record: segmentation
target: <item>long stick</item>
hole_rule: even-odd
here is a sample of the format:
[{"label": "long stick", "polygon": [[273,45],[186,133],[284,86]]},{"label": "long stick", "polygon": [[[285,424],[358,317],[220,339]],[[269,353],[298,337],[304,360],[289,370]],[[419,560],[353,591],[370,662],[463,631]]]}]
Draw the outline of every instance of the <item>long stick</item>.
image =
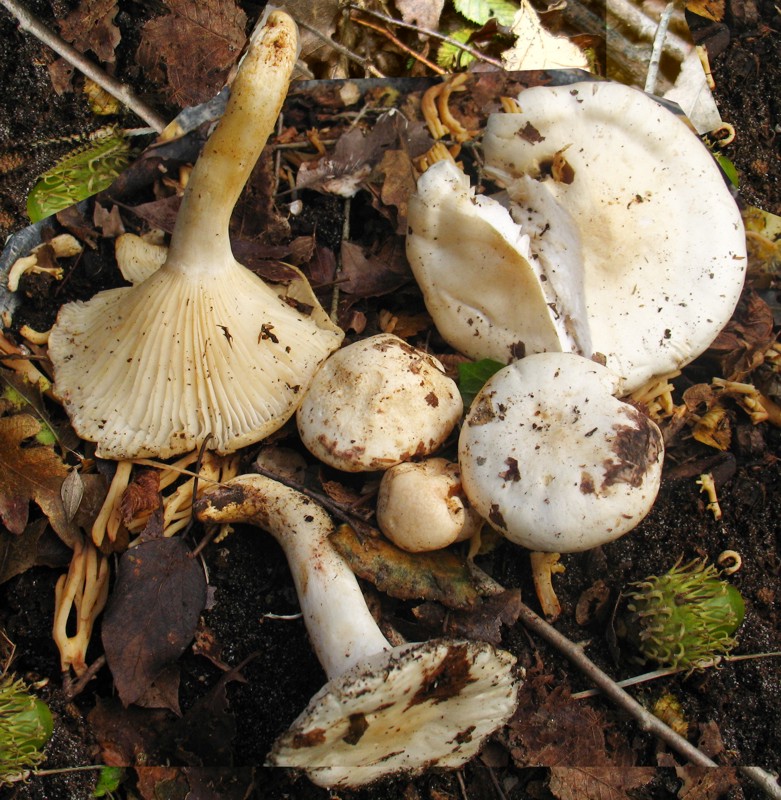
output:
[{"label": "long stick", "polygon": [[[663,741],[694,765],[708,767],[715,767],[719,766],[686,739],[675,732],[663,722],[651,714],[587,657],[583,651],[541,618],[526,605],[521,604],[519,619],[527,628],[540,636],[564,655],[584,673],[605,695],[639,722],[641,728],[648,731]],[[738,767],[738,770],[764,791],[766,795],[774,800],[781,800],[781,788],[772,775],[759,767]]]},{"label": "long stick", "polygon": [[100,86],[130,109],[158,133],[166,127],[166,121],[135,95],[129,87],[114,79],[97,66],[88,60],[77,50],[54,33],[36,18],[23,6],[15,0],[0,0],[1,4],[18,20],[20,29],[34,36],[61,56],[81,72]]}]

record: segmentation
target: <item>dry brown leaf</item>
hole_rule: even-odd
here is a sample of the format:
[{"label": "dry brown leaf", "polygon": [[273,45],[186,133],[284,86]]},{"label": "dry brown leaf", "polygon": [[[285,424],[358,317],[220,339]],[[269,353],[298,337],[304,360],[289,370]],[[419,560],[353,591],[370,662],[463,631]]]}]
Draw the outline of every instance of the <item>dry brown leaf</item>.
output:
[{"label": "dry brown leaf", "polygon": [[629,790],[636,789],[650,782],[654,776],[654,767],[634,767],[630,768],[610,766],[604,767],[561,767],[553,766],[551,770],[549,789],[560,800],[626,800],[630,797]]},{"label": "dry brown leaf", "polygon": [[70,42],[81,52],[92,51],[102,63],[115,63],[115,49],[121,38],[120,29],[113,23],[119,8],[116,0],[82,0],[78,7],[66,16],[60,23],[60,31],[63,38]]},{"label": "dry brown leaf", "polygon": [[686,0],[685,6],[687,11],[716,22],[722,21],[725,14],[725,0]]},{"label": "dry brown leaf", "polygon": [[159,493],[160,481],[160,472],[156,470],[144,470],[137,475],[125,490],[120,501],[120,511],[125,525],[140,514],[153,511],[159,507],[162,501]]},{"label": "dry brown leaf", "polygon": [[681,765],[675,763],[676,776],[683,782],[678,794],[679,800],[718,800],[726,795],[730,790],[740,787],[734,767],[700,767],[689,764]]},{"label": "dry brown leaf", "polygon": [[182,106],[194,105],[209,99],[222,88],[230,68],[238,58],[245,41],[246,16],[233,0],[213,0],[208,3],[193,3],[186,0],[165,0],[170,14],[147,21],[142,31],[142,40],[137,53],[138,63],[153,75],[161,76],[164,65],[171,100]]},{"label": "dry brown leaf", "polygon": [[440,18],[444,4],[444,0],[396,0],[395,3],[404,21],[409,24],[416,24],[421,27],[431,30],[438,30]]},{"label": "dry brown leaf", "polygon": [[62,484],[68,475],[69,469],[51,447],[40,445],[27,445],[26,441],[42,430],[40,422],[30,415],[22,413],[0,419],[0,518],[11,533],[20,534],[24,531],[29,515],[29,502],[35,501],[47,517],[55,531],[66,544],[72,548],[81,540],[78,527],[68,521],[61,495]]}]

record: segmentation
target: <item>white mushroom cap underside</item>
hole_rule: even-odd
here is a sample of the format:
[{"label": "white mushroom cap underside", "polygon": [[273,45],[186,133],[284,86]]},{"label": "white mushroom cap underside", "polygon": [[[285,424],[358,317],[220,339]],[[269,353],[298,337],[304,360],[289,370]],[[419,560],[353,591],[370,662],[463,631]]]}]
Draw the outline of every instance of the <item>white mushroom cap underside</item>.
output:
[{"label": "white mushroom cap underside", "polygon": [[[475,359],[491,357],[506,363],[528,352],[551,350],[578,350],[589,345],[583,298],[578,232],[558,237],[555,263],[542,266],[530,253],[528,236],[513,220],[508,210],[491,197],[476,196],[467,176],[450,161],[441,161],[430,167],[418,181],[416,194],[410,197],[406,249],[410,265],[440,334],[457,350]],[[556,270],[565,273],[566,287],[558,287]]]},{"label": "white mushroom cap underside", "polygon": [[393,334],[379,334],[344,347],[328,359],[317,372],[297,414],[298,429],[304,444],[321,461],[340,470],[352,472],[383,470],[403,461],[430,454],[442,444],[461,417],[463,405],[457,386],[446,374],[436,358],[413,347]]},{"label": "white mushroom cap underside", "polygon": [[615,539],[635,527],[652,507],[660,485],[664,448],[659,428],[639,410],[613,397],[620,381],[609,369],[574,354],[549,353],[530,356],[495,373],[475,399],[460,434],[459,453],[463,488],[472,505],[498,530],[515,542],[535,551],[568,552],[585,550]]},{"label": "white mushroom cap underside", "polygon": [[[583,246],[585,293],[593,351],[605,354],[609,366],[624,379],[623,392],[632,391],[654,376],[686,365],[707,347],[730,318],[741,292],[746,268],[745,236],[740,214],[711,155],[684,122],[641,91],[617,83],[593,82],[554,87],[533,87],[519,94],[522,113],[491,115],[483,143],[487,167],[505,181],[515,204],[514,217],[532,237],[532,251],[541,255],[548,245],[569,232],[561,229],[562,220],[538,212],[551,194],[576,222]],[[560,151],[574,172],[571,183],[539,178],[542,167]]]},{"label": "white mushroom cap underside", "polygon": [[49,354],[55,367],[56,389],[81,437],[97,442],[97,455],[108,458],[167,457],[195,449],[211,434],[210,448],[227,453],[265,438],[292,416],[318,365],[340,344],[343,332],[322,320],[322,313],[310,315],[295,310],[253,273],[236,263],[211,275],[205,269],[182,274],[164,267],[138,286],[102,292],[89,301],[63,305],[49,340]]},{"label": "white mushroom cap underside", "polygon": [[514,655],[480,642],[436,640],[420,644],[404,645],[382,653],[329,682],[312,699],[307,708],[275,744],[268,759],[270,765],[303,768],[316,785],[332,787],[354,787],[397,775],[413,775],[433,766],[456,768],[477,754],[484,740],[507,721],[515,709],[519,684]]}]

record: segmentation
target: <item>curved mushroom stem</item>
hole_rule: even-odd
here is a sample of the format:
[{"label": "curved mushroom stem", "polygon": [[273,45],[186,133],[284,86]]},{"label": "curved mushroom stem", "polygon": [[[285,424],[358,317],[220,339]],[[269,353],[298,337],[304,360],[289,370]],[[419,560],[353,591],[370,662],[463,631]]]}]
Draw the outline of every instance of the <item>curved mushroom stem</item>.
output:
[{"label": "curved mushroom stem", "polygon": [[[228,226],[232,210],[275,124],[283,103],[298,53],[297,29],[294,20],[284,12],[275,9],[267,17],[264,24],[253,31],[244,59],[231,87],[231,94],[223,117],[207,142],[191,174],[173,233],[166,267],[186,269],[209,263],[211,253],[204,253],[204,242],[208,241],[216,254],[224,254],[229,247]],[[202,231],[197,237],[190,236],[194,226]],[[204,224],[210,229],[203,231]]]},{"label": "curved mushroom stem", "polygon": [[198,520],[209,522],[248,523],[262,528],[274,536],[285,552],[297,591],[305,623],[318,659],[330,680],[373,655],[392,648],[371,615],[353,572],[327,539],[335,527],[326,511],[299,492],[265,476],[252,474],[240,476],[208,493],[195,504]]}]

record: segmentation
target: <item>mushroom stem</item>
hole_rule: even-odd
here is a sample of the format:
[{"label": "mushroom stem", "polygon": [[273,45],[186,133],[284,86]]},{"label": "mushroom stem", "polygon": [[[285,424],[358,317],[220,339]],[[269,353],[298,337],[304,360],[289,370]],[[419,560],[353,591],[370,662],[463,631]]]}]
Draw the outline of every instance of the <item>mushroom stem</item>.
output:
[{"label": "mushroom stem", "polygon": [[274,536],[285,552],[297,591],[305,623],[316,655],[330,680],[373,655],[392,648],[371,614],[355,577],[345,560],[333,547],[328,538],[334,529],[334,524],[324,509],[297,491],[265,476],[252,474],[240,476],[211,492],[196,503],[196,514],[201,521],[214,522],[248,523],[262,528]]},{"label": "mushroom stem", "polygon": [[[277,120],[297,57],[297,31],[293,19],[282,11],[272,11],[266,19],[262,19],[251,35],[248,49],[233,83],[225,114],[207,142],[193,169],[176,222],[165,267],[192,270],[193,265],[209,265],[211,253],[204,253],[204,243],[209,243],[218,259],[229,249],[228,230],[231,213],[248,178]],[[201,229],[198,236],[191,236],[194,229]]]}]

